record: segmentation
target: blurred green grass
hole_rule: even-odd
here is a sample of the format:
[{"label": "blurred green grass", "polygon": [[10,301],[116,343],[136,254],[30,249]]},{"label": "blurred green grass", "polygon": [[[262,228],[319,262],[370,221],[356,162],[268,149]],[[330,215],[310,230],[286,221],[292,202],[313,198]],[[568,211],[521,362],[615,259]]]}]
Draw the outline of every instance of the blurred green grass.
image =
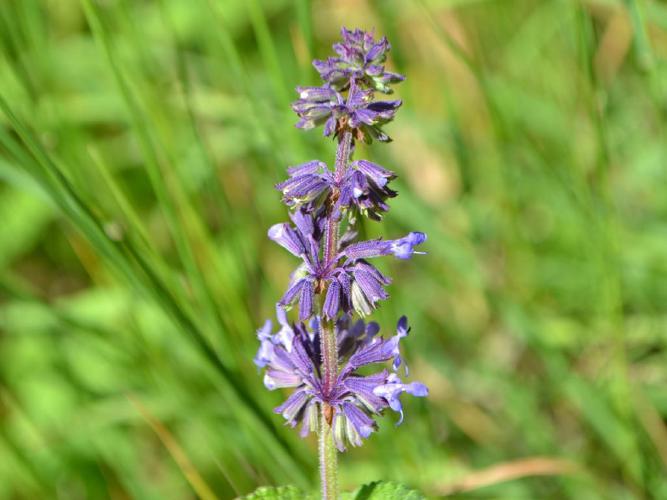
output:
[{"label": "blurred green grass", "polygon": [[406,351],[413,375],[431,386],[431,398],[406,402],[406,423],[395,430],[390,416],[367,444],[342,456],[341,478],[346,489],[380,478],[403,481],[430,494],[464,498],[667,498],[667,279],[666,93],[667,7],[661,1],[465,1],[155,0],[8,0],[0,5],[0,216],[0,498],[190,498],[210,492],[227,499],[265,484],[316,485],[315,442],[301,440],[270,411],[284,396],[264,390],[251,360],[256,347],[254,331],[272,311],[295,261],[266,239],[266,228],[287,216],[272,185],[283,178],[286,166],[314,158],[333,159],[334,145],[315,132],[297,132],[289,106],[295,85],[317,83],[310,59],[327,55],[341,25],[373,28],[391,38],[393,66],[409,77],[397,90],[405,104],[389,131],[394,143],[360,148],[359,153],[398,172],[400,193],[383,225],[368,223],[368,234],[392,236],[413,228],[429,233],[428,256],[403,264],[385,263],[395,282],[377,317],[386,330],[405,312],[414,326]]}]

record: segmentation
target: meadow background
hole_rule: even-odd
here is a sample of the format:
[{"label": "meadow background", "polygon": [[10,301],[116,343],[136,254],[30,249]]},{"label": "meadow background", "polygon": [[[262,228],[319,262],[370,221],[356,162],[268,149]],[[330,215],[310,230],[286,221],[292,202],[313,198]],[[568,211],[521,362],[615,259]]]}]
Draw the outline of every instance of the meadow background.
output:
[{"label": "meadow background", "polygon": [[397,0],[4,0],[0,10],[0,498],[127,499],[233,498],[266,483],[318,487],[315,438],[300,440],[271,410],[285,395],[266,391],[251,359],[257,347],[254,331],[272,312],[296,260],[265,237],[268,226],[287,218],[273,185],[285,177],[285,167],[315,158],[331,161],[335,144],[316,131],[298,132],[290,105],[296,85],[319,82],[310,60],[327,56],[341,26],[372,28],[392,41],[391,66],[408,77],[396,90],[405,103],[388,130],[395,142],[359,148],[359,154],[398,172],[399,194],[383,224],[366,223],[368,235],[392,237],[414,229],[428,233],[427,257],[379,263],[396,279],[376,318],[388,331],[405,312],[414,328],[405,347],[413,378],[428,383],[432,395],[426,400],[406,397],[406,422],[395,430],[393,414],[382,419],[380,433],[341,458],[341,481],[346,490],[373,479],[396,479],[436,497],[527,499],[667,499],[667,79],[667,4],[656,0],[401,1]]}]

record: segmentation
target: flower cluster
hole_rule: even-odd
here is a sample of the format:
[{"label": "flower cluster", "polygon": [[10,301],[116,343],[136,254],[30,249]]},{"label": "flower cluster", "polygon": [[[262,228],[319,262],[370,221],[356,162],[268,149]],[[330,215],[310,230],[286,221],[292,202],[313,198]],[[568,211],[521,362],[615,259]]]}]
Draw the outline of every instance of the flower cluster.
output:
[{"label": "flower cluster", "polygon": [[388,182],[396,177],[394,173],[372,162],[365,160],[359,160],[351,163],[341,179],[336,179],[325,163],[318,160],[314,160],[288,169],[289,179],[275,186],[283,193],[283,201],[290,207],[303,206],[309,213],[322,204],[325,199],[335,199],[334,206],[336,213],[347,211],[353,218],[358,212],[375,220],[380,220],[383,212],[387,212],[389,208],[385,201],[389,198],[395,197],[397,193],[388,187]]},{"label": "flower cluster", "polygon": [[293,103],[292,108],[299,117],[298,128],[311,129],[320,124],[324,124],[324,136],[337,135],[347,127],[356,130],[356,139],[363,140],[370,143],[373,138],[383,142],[388,142],[392,139],[381,130],[381,125],[386,124],[393,119],[397,109],[403,102],[399,100],[385,101],[373,101],[373,90],[363,90],[355,86],[350,89],[347,100],[340,93],[328,87],[298,87],[299,99]]},{"label": "flower cluster", "polygon": [[[338,145],[335,165],[331,168],[322,161],[314,160],[288,168],[288,179],[276,185],[284,202],[291,210],[291,222],[275,224],[268,231],[269,238],[301,260],[276,308],[279,328],[274,334],[269,319],[257,333],[261,345],[254,362],[265,371],[264,383],[268,389],[294,388],[287,400],[275,410],[293,427],[300,423],[302,436],[330,425],[336,447],[342,451],[349,445],[357,446],[376,429],[374,418],[388,408],[400,413],[399,424],[404,419],[400,396],[403,392],[422,397],[427,395],[428,389],[419,382],[403,383],[396,372],[403,363],[399,350],[399,341],[408,335],[409,329],[406,317],[399,319],[395,335],[386,339],[378,335],[380,329],[377,323],[351,319],[356,315],[364,317],[372,313],[380,301],[388,298],[386,287],[392,282],[369,261],[385,255],[405,260],[420,252],[415,248],[426,240],[426,234],[415,231],[396,239],[358,241],[356,227],[361,216],[380,221],[389,208],[387,201],[398,194],[388,186],[397,175],[380,165],[364,159],[352,161],[355,141],[389,141],[382,127],[392,120],[401,104],[401,100],[375,100],[375,92],[391,93],[390,84],[402,81],[402,76],[385,70],[384,63],[390,46],[386,38],[376,41],[370,32],[342,29],[343,42],[333,45],[338,56],[313,63],[324,81],[321,87],[297,87],[299,98],[292,106],[299,118],[297,128],[310,129],[323,124],[324,135],[336,138]],[[384,369],[372,375],[359,374],[360,367],[391,361],[391,370]],[[297,321],[289,322],[286,313],[297,304]]]},{"label": "flower cluster", "polygon": [[302,211],[296,211],[291,214],[294,227],[287,223],[276,224],[269,229],[268,237],[304,261],[293,274],[289,287],[279,302],[283,307],[288,307],[298,300],[299,306],[299,317],[302,321],[307,319],[313,314],[314,294],[326,289],[322,313],[331,320],[341,311],[348,313],[354,311],[363,316],[370,314],[379,300],[386,299],[388,295],[384,288],[392,281],[366,260],[373,257],[392,255],[400,259],[407,259],[417,252],[413,248],[427,239],[425,233],[413,232],[402,238],[395,240],[373,240],[341,245],[336,255],[329,259],[324,258],[320,252],[324,232],[318,225],[318,219]]},{"label": "flower cluster", "polygon": [[331,57],[326,60],[316,60],[312,63],[323,79],[333,88],[339,90],[349,87],[351,81],[362,84],[372,89],[391,94],[390,84],[404,81],[404,76],[396,73],[386,71],[383,64],[386,59],[386,55],[391,47],[385,36],[379,41],[374,40],[373,35],[356,28],[353,32],[343,27],[341,34],[343,39],[342,43],[336,43],[333,47],[339,57]]},{"label": "flower cluster", "polygon": [[[377,336],[380,329],[378,323],[359,320],[353,323],[348,315],[342,315],[335,324],[335,331],[338,341],[338,357],[345,362],[333,387],[325,387],[319,375],[321,371],[320,339],[321,335],[321,319],[314,315],[307,326],[303,322],[289,324],[283,310],[279,308],[277,314],[280,327],[278,333],[272,334],[272,324],[269,319],[257,333],[260,343],[260,348],[255,359],[256,366],[267,369],[263,381],[268,389],[289,388],[296,389],[284,403],[275,409],[293,427],[301,423],[300,435],[304,436],[318,429],[317,405],[325,403],[334,409],[332,425],[336,447],[343,452],[347,445],[358,446],[362,444],[361,438],[367,438],[377,427],[371,416],[381,414],[384,409],[389,408],[400,413],[399,423],[404,419],[400,396],[404,392],[417,396],[426,396],[428,391],[424,385],[418,382],[403,384],[396,372],[402,363],[399,350],[399,343],[410,331],[406,318],[402,317],[398,322],[396,335],[386,339]],[[362,377],[357,371],[360,367],[392,360],[392,371],[386,370]]]}]

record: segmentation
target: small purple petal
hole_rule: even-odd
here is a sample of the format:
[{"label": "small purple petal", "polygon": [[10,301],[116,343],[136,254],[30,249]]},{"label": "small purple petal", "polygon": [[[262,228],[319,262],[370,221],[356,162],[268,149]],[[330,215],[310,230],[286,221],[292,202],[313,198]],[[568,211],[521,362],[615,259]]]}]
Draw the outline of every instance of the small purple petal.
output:
[{"label": "small purple petal", "polygon": [[286,312],[284,308],[277,304],[276,311],[281,328],[274,337],[274,343],[282,345],[287,352],[291,352],[294,338],[294,331],[286,320]]},{"label": "small purple petal", "polygon": [[364,343],[369,343],[379,332],[380,331],[380,327],[378,323],[373,321],[371,321],[366,325],[366,329],[365,334],[366,342]]},{"label": "small purple petal", "polygon": [[338,203],[341,207],[346,207],[352,205],[353,195],[353,187],[351,183],[347,182],[340,187],[340,191]]},{"label": "small purple petal", "polygon": [[333,439],[337,449],[341,452],[346,451],[345,440],[346,442],[346,417],[340,411],[336,411],[333,418],[332,423],[333,435]]},{"label": "small purple petal", "polygon": [[350,167],[355,168],[369,178],[373,180],[377,186],[382,187],[386,185],[388,181],[395,178],[396,174],[375,163],[365,160],[359,160],[352,163]]},{"label": "small purple petal", "polygon": [[273,352],[273,343],[269,340],[262,340],[259,348],[253,360],[254,364],[259,368],[262,368],[268,365],[271,361],[274,355]]},{"label": "small purple petal", "polygon": [[298,390],[289,396],[287,400],[281,405],[275,408],[274,412],[282,415],[287,420],[291,427],[295,427],[297,423],[296,418],[299,413],[308,400],[308,396],[304,390]]},{"label": "small purple petal", "polygon": [[[345,401],[342,406],[343,411],[348,420],[354,427],[361,437],[368,438],[375,429],[375,423],[372,419],[356,406]],[[362,442],[352,443],[359,447],[361,443]]]},{"label": "small purple petal", "polygon": [[324,129],[323,131],[323,135],[327,137],[331,136],[335,131],[336,124],[336,120],[334,116],[332,115],[333,116],[329,117],[325,123]]},{"label": "small purple petal", "polygon": [[370,240],[352,244],[345,248],[341,253],[341,255],[346,257],[352,261],[360,259],[382,256],[391,253],[392,243],[378,239],[376,240]]},{"label": "small purple petal", "polygon": [[292,177],[294,176],[310,174],[314,174],[318,173],[323,170],[327,170],[327,165],[323,162],[319,160],[313,160],[297,165],[288,167],[287,169],[288,175]]},{"label": "small purple petal", "polygon": [[354,198],[358,199],[368,192],[368,182],[365,176],[361,172],[357,171],[353,171],[349,178],[349,182],[352,187],[352,193]]},{"label": "small purple petal", "polygon": [[366,55],[366,61],[374,61],[380,57],[382,57],[388,49],[388,42],[385,36],[377,43],[372,45],[372,46]]},{"label": "small purple petal", "polygon": [[295,231],[286,223],[280,223],[272,226],[271,227],[268,232],[268,237],[275,242],[296,256],[301,256],[307,251],[303,241]]},{"label": "small purple petal", "polygon": [[351,127],[359,127],[363,123],[369,125],[373,125],[377,123],[378,119],[379,113],[367,108],[359,108],[350,114],[350,123],[349,121]]},{"label": "small purple petal", "polygon": [[304,175],[300,175],[292,177],[289,179],[274,186],[288,196],[299,197],[304,195],[312,190],[316,190],[319,185],[326,185],[326,181],[318,175],[308,174]]},{"label": "small purple petal", "polygon": [[398,321],[397,324],[397,331],[398,335],[402,338],[407,336],[410,330],[410,328],[408,324],[408,320],[406,316],[401,316]]},{"label": "small purple petal", "polygon": [[387,384],[381,385],[375,388],[373,392],[376,396],[384,398],[393,410],[400,413],[400,418],[396,425],[400,425],[403,420],[403,414],[402,405],[399,398],[403,391],[418,397],[424,397],[428,395],[428,389],[424,384],[417,382],[413,382],[409,384],[402,384],[399,378],[394,374],[390,374],[387,380]]},{"label": "small purple petal", "polygon": [[354,354],[350,358],[347,365],[344,369],[342,373],[349,373],[358,368],[365,365],[386,361],[392,358],[394,347],[390,339],[386,341],[382,339],[375,339],[374,341],[362,347]]},{"label": "small purple petal", "polygon": [[[392,367],[395,372],[399,368],[402,363],[402,359],[400,355],[399,344],[401,338],[407,337],[410,331],[410,326],[409,328],[407,317],[403,316],[399,319],[397,326],[397,335],[391,339],[395,342],[395,346],[393,351],[394,359]],[[405,375],[407,376],[409,372],[407,364],[404,364]]]},{"label": "small purple petal", "polygon": [[327,87],[303,87],[301,86],[296,88],[296,90],[299,94],[300,99],[315,102],[324,102],[329,101],[335,98],[335,91]]},{"label": "small purple petal", "polygon": [[388,298],[388,293],[384,290],[383,285],[372,273],[362,269],[356,269],[353,274],[355,281],[359,286],[369,301],[373,304],[378,301]]},{"label": "small purple petal", "polygon": [[313,121],[305,119],[301,119],[296,123],[295,127],[300,129],[307,130],[311,129],[315,127],[315,123]]},{"label": "small purple petal", "polygon": [[262,327],[257,330],[257,338],[260,340],[268,340],[271,338],[272,324],[271,320],[267,319]]},{"label": "small purple petal", "polygon": [[414,247],[424,242],[427,238],[426,234],[419,232],[411,232],[405,237],[392,242],[390,251],[394,254],[394,256],[400,259],[409,259],[413,253],[422,254],[424,253],[414,251]]},{"label": "small purple petal", "polygon": [[359,315],[364,316],[370,315],[374,307],[374,303],[370,301],[367,297],[363,292],[361,288],[356,282],[352,282],[351,291],[350,296],[351,304],[354,309]]},{"label": "small purple petal", "polygon": [[314,292],[312,283],[308,280],[303,280],[305,281],[301,289],[301,294],[299,304],[299,318],[302,322],[306,320],[311,316],[313,312],[313,306]]},{"label": "small purple petal", "polygon": [[265,374],[264,379],[264,384],[267,389],[272,390],[279,388],[297,387],[302,384],[302,379],[298,374],[269,368]]},{"label": "small purple petal", "polygon": [[369,103],[367,107],[372,111],[377,113],[381,113],[389,119],[402,104],[402,100],[394,100],[392,101],[377,101]]},{"label": "small purple petal", "polygon": [[347,273],[340,273],[336,278],[341,287],[341,306],[345,311],[349,311],[352,304],[351,301],[351,282],[350,278]]},{"label": "small purple petal", "polygon": [[[303,342],[295,342],[293,352],[284,354],[279,351],[276,357],[289,355],[289,361],[292,365],[293,369],[299,372],[304,377],[304,381],[312,376],[314,372],[313,357],[316,353],[310,352],[307,348],[308,344]],[[309,385],[315,385],[312,380]]]},{"label": "small purple petal", "polygon": [[364,377],[356,376],[349,376],[344,378],[343,383],[346,389],[351,391],[371,412],[378,413],[387,406],[386,401],[382,398],[374,394],[373,391],[376,387],[385,383],[388,372],[384,370],[380,373]]},{"label": "small purple petal", "polygon": [[324,303],[323,308],[323,312],[325,316],[331,319],[335,317],[338,312],[340,308],[340,290],[341,288],[339,282],[335,280],[329,284]]},{"label": "small purple petal", "polygon": [[363,260],[358,260],[354,265],[352,269],[354,272],[362,270],[370,274],[375,280],[384,285],[387,285],[391,283],[391,279],[385,276],[374,266]]},{"label": "small purple petal", "polygon": [[302,288],[307,281],[304,277],[304,279],[298,279],[295,283],[291,284],[289,288],[281,298],[279,302],[280,306],[286,307],[293,303],[297,295],[302,289]]},{"label": "small purple petal", "polygon": [[317,404],[311,399],[309,403],[305,407],[302,418],[303,423],[300,432],[300,436],[303,438],[307,436],[310,432],[317,432],[318,428],[318,419],[319,415],[317,410],[318,408]]},{"label": "small purple petal", "polygon": [[301,210],[290,213],[290,217],[295,225],[297,230],[301,235],[306,236],[310,236],[314,234],[315,228],[313,218],[302,210]]},{"label": "small purple petal", "polygon": [[405,76],[400,74],[391,72],[387,72],[385,71],[381,79],[382,83],[396,83],[401,82],[405,80]]},{"label": "small purple petal", "polygon": [[375,77],[381,76],[384,70],[384,66],[380,65],[372,65],[372,64],[366,66],[366,74],[370,76]]}]

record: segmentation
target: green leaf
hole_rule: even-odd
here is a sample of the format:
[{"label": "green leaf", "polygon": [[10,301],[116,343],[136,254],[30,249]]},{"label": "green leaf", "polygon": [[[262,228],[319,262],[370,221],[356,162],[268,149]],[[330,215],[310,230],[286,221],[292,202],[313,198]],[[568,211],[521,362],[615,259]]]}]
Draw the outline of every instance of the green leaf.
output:
[{"label": "green leaf", "polygon": [[257,500],[261,499],[266,500],[291,500],[310,499],[314,499],[314,496],[305,494],[302,490],[294,486],[281,486],[279,487],[261,487],[250,494],[240,498],[247,500]]},{"label": "green leaf", "polygon": [[[362,486],[355,491],[350,493],[343,493],[340,497],[344,500],[422,500],[426,497],[419,492],[411,489],[404,485],[396,482],[376,481]],[[279,487],[260,487],[252,493],[246,496],[239,498],[245,500],[257,500],[261,499],[266,500],[315,500],[319,496],[316,494],[307,494],[298,488],[293,486],[281,486]]]},{"label": "green leaf", "polygon": [[350,500],[421,500],[425,499],[424,495],[415,490],[413,490],[402,484],[394,482],[377,481],[362,486],[353,493],[348,496],[343,497]]}]

